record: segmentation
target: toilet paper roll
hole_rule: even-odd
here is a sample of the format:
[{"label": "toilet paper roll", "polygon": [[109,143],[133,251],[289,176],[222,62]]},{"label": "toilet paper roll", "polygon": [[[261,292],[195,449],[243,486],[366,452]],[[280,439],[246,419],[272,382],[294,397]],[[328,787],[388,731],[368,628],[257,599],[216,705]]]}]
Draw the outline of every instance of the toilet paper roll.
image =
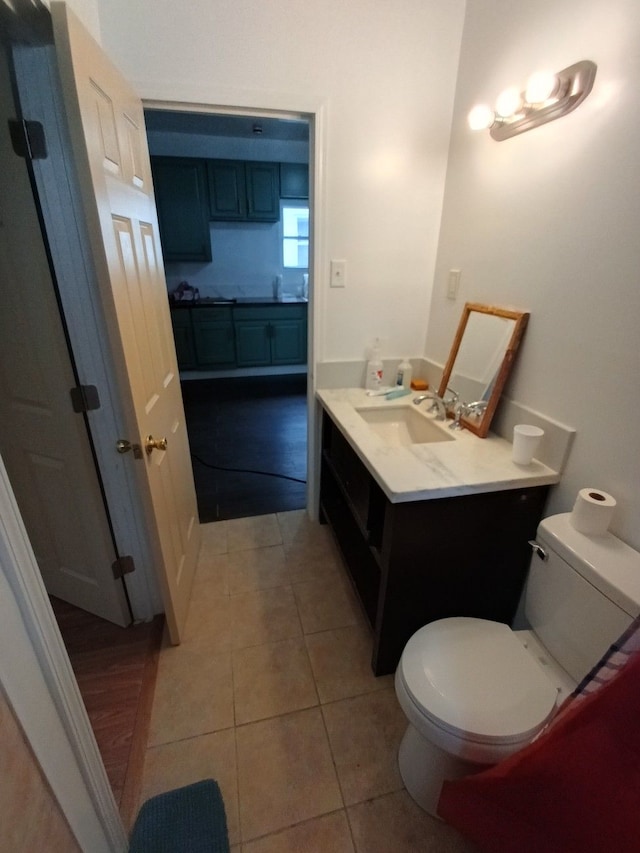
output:
[{"label": "toilet paper roll", "polygon": [[579,491],[572,511],[570,515],[570,521],[573,527],[579,531],[588,535],[601,535],[607,532],[617,502],[610,494],[598,489],[584,488]]}]

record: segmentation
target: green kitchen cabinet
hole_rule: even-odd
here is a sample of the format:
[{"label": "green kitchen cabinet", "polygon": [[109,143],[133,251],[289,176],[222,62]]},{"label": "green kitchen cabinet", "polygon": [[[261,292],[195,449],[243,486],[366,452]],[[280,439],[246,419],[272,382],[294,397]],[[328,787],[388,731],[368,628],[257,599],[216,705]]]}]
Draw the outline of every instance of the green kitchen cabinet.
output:
[{"label": "green kitchen cabinet", "polygon": [[209,218],[215,221],[253,221],[274,222],[279,220],[279,169],[277,163],[235,161],[231,160],[208,160],[207,170],[209,193]]},{"label": "green kitchen cabinet", "polygon": [[297,364],[306,362],[306,321],[301,319],[294,319],[288,320],[280,319],[272,321],[270,337],[271,345],[271,363],[275,365]]},{"label": "green kitchen cabinet", "polygon": [[280,197],[286,199],[308,199],[309,195],[309,166],[305,163],[280,163]]},{"label": "green kitchen cabinet", "polygon": [[208,201],[206,161],[193,158],[152,157],[151,161],[162,248],[165,262],[193,261],[198,262],[210,262],[212,257],[208,212]]},{"label": "green kitchen cabinet", "polygon": [[236,342],[236,362],[238,367],[261,366],[267,366],[271,364],[271,344],[269,334],[269,323],[259,320],[236,320],[235,324]]},{"label": "green kitchen cabinet", "polygon": [[177,357],[178,367],[181,370],[195,369],[197,367],[191,318],[191,310],[187,308],[185,309],[176,309],[171,311],[171,319]]},{"label": "green kitchen cabinet", "polygon": [[238,367],[297,364],[306,363],[307,336],[306,305],[292,304],[288,305],[237,307],[233,310],[236,339],[236,359]]},{"label": "green kitchen cabinet", "polygon": [[230,221],[242,221],[247,219],[247,208],[245,167],[243,162],[230,160],[208,160],[207,165],[207,171],[209,191],[209,216],[211,220]]},{"label": "green kitchen cabinet", "polygon": [[191,310],[195,353],[198,369],[228,366],[235,366],[235,336],[231,308],[223,307],[198,307]]},{"label": "green kitchen cabinet", "polygon": [[247,219],[254,221],[276,222],[280,219],[279,204],[279,168],[277,163],[247,162],[245,166],[247,198]]}]

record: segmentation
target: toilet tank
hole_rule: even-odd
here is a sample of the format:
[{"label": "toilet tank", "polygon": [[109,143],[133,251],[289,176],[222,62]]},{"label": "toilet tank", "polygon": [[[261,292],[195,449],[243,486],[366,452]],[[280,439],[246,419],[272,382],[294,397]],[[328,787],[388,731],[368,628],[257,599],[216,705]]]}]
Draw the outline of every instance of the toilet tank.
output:
[{"label": "toilet tank", "polygon": [[532,629],[555,660],[578,682],[583,678],[640,612],[640,554],[611,534],[591,537],[577,531],[570,523],[570,513],[545,518],[538,527],[536,541],[547,554],[547,559],[542,559],[534,550],[525,592],[525,614]]}]

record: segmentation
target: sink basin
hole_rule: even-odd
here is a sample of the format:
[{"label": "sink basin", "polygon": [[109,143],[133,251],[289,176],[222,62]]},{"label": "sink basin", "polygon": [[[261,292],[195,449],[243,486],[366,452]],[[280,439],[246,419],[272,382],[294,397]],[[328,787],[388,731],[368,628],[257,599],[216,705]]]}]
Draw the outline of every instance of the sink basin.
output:
[{"label": "sink basin", "polygon": [[358,413],[373,431],[387,443],[394,446],[406,446],[410,445],[455,440],[453,436],[437,426],[412,406],[395,406],[395,407],[356,409]]}]

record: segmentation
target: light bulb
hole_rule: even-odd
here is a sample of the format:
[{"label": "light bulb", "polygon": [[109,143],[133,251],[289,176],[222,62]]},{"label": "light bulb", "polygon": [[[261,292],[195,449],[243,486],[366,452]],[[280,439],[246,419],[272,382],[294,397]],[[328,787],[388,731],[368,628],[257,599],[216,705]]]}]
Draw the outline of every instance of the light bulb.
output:
[{"label": "light bulb", "polygon": [[468,121],[469,127],[473,130],[483,130],[488,129],[495,123],[495,115],[493,110],[486,105],[476,105],[470,112],[468,116]]},{"label": "light bulb", "polygon": [[496,101],[496,112],[503,117],[509,117],[515,115],[520,109],[522,105],[522,98],[518,89],[514,86],[506,89],[499,95]]},{"label": "light bulb", "polygon": [[559,85],[559,81],[556,75],[550,72],[543,71],[533,73],[527,82],[525,94],[525,98],[528,103],[535,104],[542,103],[548,100],[556,94]]}]

